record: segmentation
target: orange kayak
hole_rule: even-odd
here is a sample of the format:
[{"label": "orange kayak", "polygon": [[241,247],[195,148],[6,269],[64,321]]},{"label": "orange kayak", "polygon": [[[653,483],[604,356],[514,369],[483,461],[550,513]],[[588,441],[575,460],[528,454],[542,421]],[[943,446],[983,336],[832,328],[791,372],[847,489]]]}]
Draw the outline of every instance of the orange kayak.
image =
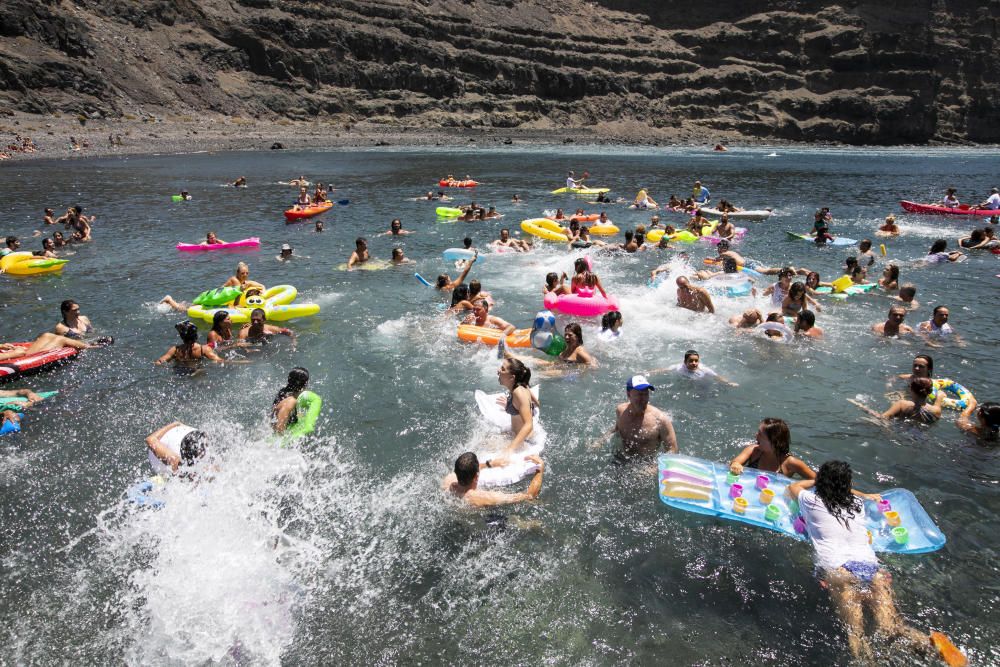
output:
[{"label": "orange kayak", "polygon": [[[462,341],[474,343],[480,343],[492,346],[497,346],[503,331],[494,328],[463,324],[458,326],[457,337]],[[530,337],[531,329],[518,329],[506,337],[505,346],[512,347],[526,348],[531,346]]]},{"label": "orange kayak", "polygon": [[332,208],[333,202],[329,201],[302,207],[296,206],[285,211],[286,222],[293,222],[318,215]]}]

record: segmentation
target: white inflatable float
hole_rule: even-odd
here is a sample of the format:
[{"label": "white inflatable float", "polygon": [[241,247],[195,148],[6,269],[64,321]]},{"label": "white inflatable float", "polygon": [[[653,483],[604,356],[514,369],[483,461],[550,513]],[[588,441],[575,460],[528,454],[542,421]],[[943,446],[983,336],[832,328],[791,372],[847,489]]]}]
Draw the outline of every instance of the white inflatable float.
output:
[{"label": "white inflatable float", "polygon": [[[513,484],[535,473],[538,468],[537,464],[523,459],[526,455],[540,455],[545,446],[546,434],[538,420],[536,410],[532,435],[520,450],[509,456],[510,464],[496,468],[483,468],[479,474],[479,486],[484,487],[504,486]],[[487,394],[480,390],[475,390],[475,399],[481,413],[486,420],[501,431],[507,433],[511,432],[511,417],[498,401],[506,398],[506,393]],[[497,451],[489,452],[476,451],[477,456],[481,462],[492,456],[498,455]],[[532,394],[537,400],[539,385],[529,388]]]}]

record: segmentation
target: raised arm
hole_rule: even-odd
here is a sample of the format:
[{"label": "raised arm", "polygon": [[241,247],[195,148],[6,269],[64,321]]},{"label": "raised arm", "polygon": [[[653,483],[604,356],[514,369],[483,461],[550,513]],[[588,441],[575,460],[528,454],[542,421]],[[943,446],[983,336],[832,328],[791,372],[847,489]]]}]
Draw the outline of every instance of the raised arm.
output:
[{"label": "raised arm", "polygon": [[145,442],[149,450],[162,462],[166,465],[170,466],[173,471],[176,471],[180,463],[180,458],[161,442],[161,438],[170,430],[182,423],[178,421],[174,421],[166,425],[155,431],[146,438]]}]

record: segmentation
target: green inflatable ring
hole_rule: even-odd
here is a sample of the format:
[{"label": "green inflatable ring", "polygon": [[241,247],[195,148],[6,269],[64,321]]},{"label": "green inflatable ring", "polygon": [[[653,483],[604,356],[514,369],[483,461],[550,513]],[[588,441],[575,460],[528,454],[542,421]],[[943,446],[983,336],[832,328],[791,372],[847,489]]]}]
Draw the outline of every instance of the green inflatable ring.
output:
[{"label": "green inflatable ring", "polygon": [[241,292],[240,288],[235,286],[223,287],[205,291],[198,295],[192,302],[193,305],[198,305],[208,307],[214,307],[227,305],[231,303],[240,296]]},{"label": "green inflatable ring", "polygon": [[297,409],[298,417],[296,423],[287,428],[281,442],[283,446],[313,432],[322,408],[322,398],[311,391],[302,391],[297,400]]}]

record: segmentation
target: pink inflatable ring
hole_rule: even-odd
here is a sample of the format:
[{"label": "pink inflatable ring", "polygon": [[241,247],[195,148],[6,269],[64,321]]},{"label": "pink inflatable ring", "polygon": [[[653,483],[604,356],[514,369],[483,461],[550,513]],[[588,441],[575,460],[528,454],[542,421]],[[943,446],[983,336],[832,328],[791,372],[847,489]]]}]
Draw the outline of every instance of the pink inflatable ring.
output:
[{"label": "pink inflatable ring", "polygon": [[547,293],[544,298],[544,305],[547,309],[570,315],[586,317],[600,316],[606,312],[619,310],[617,300],[613,297],[604,298],[599,294],[595,294],[589,291],[572,294],[566,294],[557,296],[552,292]]}]

